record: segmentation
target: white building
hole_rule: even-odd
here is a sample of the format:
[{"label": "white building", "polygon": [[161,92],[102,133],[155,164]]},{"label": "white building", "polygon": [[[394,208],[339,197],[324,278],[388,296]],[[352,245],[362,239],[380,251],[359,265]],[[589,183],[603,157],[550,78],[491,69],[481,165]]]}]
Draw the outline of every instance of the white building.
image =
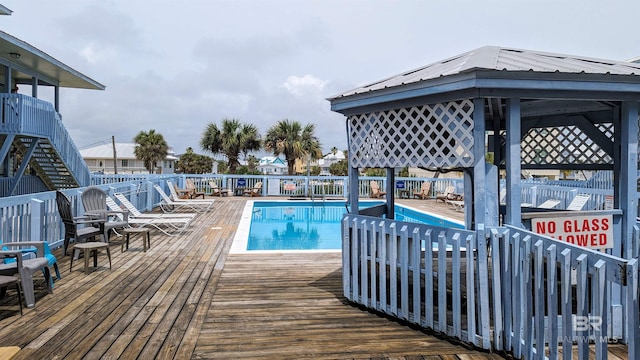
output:
[{"label": "white building", "polygon": [[[98,172],[106,174],[114,174],[116,169],[118,174],[139,174],[148,173],[143,161],[136,158],[134,151],[136,143],[115,143],[115,155],[113,146],[110,142],[104,144],[98,145],[82,149],[80,152],[91,172]],[[175,164],[178,159],[170,147],[169,154],[165,159],[158,164],[154,173],[159,174],[173,174],[175,169]],[[114,156],[116,166],[114,170]]]},{"label": "white building", "polygon": [[270,156],[260,158],[259,164],[256,168],[264,174],[275,175],[288,175],[288,167],[286,162],[282,158]]},{"label": "white building", "polygon": [[329,170],[330,166],[340,161],[345,159],[344,153],[341,151],[339,151],[334,154],[330,153],[325,156],[317,161],[317,164],[320,168],[320,176],[330,176],[331,174]]}]

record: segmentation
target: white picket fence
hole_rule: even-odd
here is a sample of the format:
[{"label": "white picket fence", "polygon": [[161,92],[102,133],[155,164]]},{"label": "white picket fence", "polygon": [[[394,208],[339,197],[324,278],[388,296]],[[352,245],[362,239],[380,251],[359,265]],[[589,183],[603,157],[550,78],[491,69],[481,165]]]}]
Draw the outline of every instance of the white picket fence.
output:
[{"label": "white picket fence", "polygon": [[[626,342],[630,360],[639,358],[640,337],[638,304],[638,259],[626,260],[569,244],[512,227],[492,229],[480,235],[470,231],[437,227],[360,215],[348,214],[343,219],[343,292],[348,300],[386,314],[447,335],[488,350],[505,350],[518,359],[546,358],[557,359],[560,345],[565,359],[570,359],[571,348],[576,347],[581,360],[590,349],[595,350],[596,359],[607,359],[607,342]],[[612,317],[621,313],[626,325],[613,324]]]}]

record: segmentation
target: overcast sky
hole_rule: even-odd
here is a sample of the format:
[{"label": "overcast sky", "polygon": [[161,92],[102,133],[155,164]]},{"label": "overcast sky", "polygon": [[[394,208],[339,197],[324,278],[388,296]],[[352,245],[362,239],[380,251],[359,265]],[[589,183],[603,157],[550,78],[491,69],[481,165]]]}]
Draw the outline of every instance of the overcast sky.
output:
[{"label": "overcast sky", "polygon": [[178,155],[190,146],[200,153],[199,142],[206,124],[231,118],[255,124],[263,135],[271,125],[284,118],[304,123],[314,123],[325,154],[333,147],[346,150],[345,117],[331,111],[327,97],[486,45],[493,45],[619,60],[626,60],[640,55],[640,38],[637,34],[637,16],[640,12],[640,1],[558,0],[521,1],[470,0],[466,1],[298,0],[186,0],[182,1],[148,0],[0,0],[14,15],[0,17],[2,30],[34,46],[106,86],[106,91],[61,89],[60,113],[77,146],[82,147],[116,137],[117,142],[130,142],[139,131],[154,129],[162,134]]}]

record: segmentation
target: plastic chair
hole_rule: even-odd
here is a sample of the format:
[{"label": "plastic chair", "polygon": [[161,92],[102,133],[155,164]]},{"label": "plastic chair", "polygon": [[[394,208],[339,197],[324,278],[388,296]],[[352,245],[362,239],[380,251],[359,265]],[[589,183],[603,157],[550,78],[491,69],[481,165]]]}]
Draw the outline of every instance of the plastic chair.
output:
[{"label": "plastic chair", "polygon": [[[91,219],[85,216],[79,217],[74,217],[72,211],[70,200],[61,191],[56,191],[56,201],[59,213],[63,223],[65,226],[65,235],[63,249],[65,255],[67,255],[67,251],[72,238],[76,242],[82,242],[99,235],[104,236],[104,220]],[[95,227],[94,225],[98,225],[100,227]]]},{"label": "plastic chair", "polygon": [[31,308],[35,306],[35,298],[33,278],[33,274],[42,270],[44,275],[46,287],[49,293],[53,293],[52,282],[49,267],[49,262],[44,256],[44,242],[19,242],[4,245],[8,247],[18,247],[27,246],[36,248],[36,257],[31,259],[23,259],[23,252],[19,250],[0,251],[0,258],[15,257],[16,262],[7,264],[0,264],[0,275],[12,276],[16,274],[19,274],[27,308]]},{"label": "plastic chair", "polygon": [[107,194],[102,189],[92,186],[82,192],[81,198],[85,211],[89,218],[95,218],[104,220],[104,241],[108,243],[110,231],[112,230],[116,233],[116,229],[123,229],[129,227],[127,211],[114,211],[107,208]]},{"label": "plastic chair", "polygon": [[[48,264],[49,268],[53,267],[56,274],[56,279],[58,280],[62,279],[62,277],[58,265],[57,259],[51,251],[49,246],[47,242],[43,242],[44,252],[44,257],[48,260]],[[20,251],[24,254],[33,253],[34,255],[37,254],[37,249],[34,247],[28,247],[26,248],[21,248]],[[14,263],[18,260],[12,257],[7,257],[3,260],[5,264]],[[11,250],[6,246],[3,246],[2,249],[3,251],[7,251]],[[54,280],[51,276],[51,287],[54,288]],[[17,242],[19,243],[15,243],[16,246],[23,246],[23,243]]]}]

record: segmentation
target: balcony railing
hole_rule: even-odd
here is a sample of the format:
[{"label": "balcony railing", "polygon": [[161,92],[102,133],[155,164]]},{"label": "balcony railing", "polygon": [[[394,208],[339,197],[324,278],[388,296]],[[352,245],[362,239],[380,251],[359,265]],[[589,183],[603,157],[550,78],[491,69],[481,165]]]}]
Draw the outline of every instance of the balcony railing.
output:
[{"label": "balcony railing", "polygon": [[17,94],[0,94],[0,112],[1,116],[0,127],[0,134],[15,135],[45,139],[51,144],[60,158],[80,185],[85,186],[90,183],[90,172],[85,162],[70,136],[62,121],[60,116],[51,103],[25,95]]}]

